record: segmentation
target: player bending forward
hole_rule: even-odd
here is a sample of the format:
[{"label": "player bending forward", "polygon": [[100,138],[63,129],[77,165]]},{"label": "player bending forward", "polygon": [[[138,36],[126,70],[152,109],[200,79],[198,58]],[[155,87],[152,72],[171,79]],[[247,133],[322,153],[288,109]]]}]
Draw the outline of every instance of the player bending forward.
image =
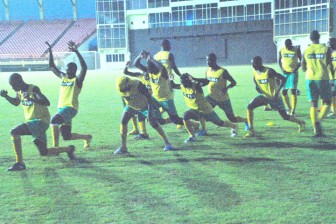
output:
[{"label": "player bending forward", "polygon": [[173,148],[160,125],[157,120],[154,114],[152,103],[152,99],[151,95],[145,85],[138,80],[134,80],[124,76],[118,78],[116,82],[116,86],[118,93],[122,96],[124,100],[126,105],[123,112],[120,129],[122,142],[122,146],[117,149],[113,154],[128,154],[127,145],[127,129],[128,123],[133,116],[137,115],[139,120],[144,122],[147,116],[151,126],[157,131],[164,141],[165,145],[164,150],[167,151],[173,150]]}]

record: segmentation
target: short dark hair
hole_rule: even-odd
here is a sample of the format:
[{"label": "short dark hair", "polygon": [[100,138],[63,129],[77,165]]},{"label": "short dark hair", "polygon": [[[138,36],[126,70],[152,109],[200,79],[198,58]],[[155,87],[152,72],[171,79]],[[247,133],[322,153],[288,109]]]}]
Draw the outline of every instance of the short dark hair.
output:
[{"label": "short dark hair", "polygon": [[310,35],[310,39],[313,41],[318,41],[320,39],[320,35],[318,31],[316,30],[312,30],[314,31],[311,31]]},{"label": "short dark hair", "polygon": [[162,48],[167,51],[170,51],[171,47],[170,45],[170,41],[166,39],[164,39],[161,44]]}]

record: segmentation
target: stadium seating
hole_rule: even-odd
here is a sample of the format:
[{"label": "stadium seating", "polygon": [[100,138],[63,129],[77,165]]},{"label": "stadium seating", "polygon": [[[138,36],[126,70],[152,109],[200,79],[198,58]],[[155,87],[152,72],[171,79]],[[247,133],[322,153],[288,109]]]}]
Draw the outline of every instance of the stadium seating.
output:
[{"label": "stadium seating", "polygon": [[8,37],[18,28],[23,24],[23,21],[0,21],[0,43],[6,39]]},{"label": "stadium seating", "polygon": [[4,40],[0,47],[0,59],[17,58],[27,58],[34,59],[46,57],[47,46],[45,45],[45,41],[47,41],[54,46],[54,52],[61,52],[68,51],[67,44],[68,40],[72,40],[77,44],[81,44],[96,32],[96,23],[95,19],[79,19],[78,21],[66,20],[57,20],[49,21],[45,20],[33,21],[29,21],[23,24],[11,22],[4,23],[0,23],[0,31],[5,30],[5,32],[0,32],[0,44],[2,39]]},{"label": "stadium seating", "polygon": [[78,46],[84,42],[96,32],[96,20],[94,19],[80,19],[75,22],[59,40],[54,46],[53,49],[56,52],[64,52],[68,50],[67,43],[71,40],[75,42]]}]

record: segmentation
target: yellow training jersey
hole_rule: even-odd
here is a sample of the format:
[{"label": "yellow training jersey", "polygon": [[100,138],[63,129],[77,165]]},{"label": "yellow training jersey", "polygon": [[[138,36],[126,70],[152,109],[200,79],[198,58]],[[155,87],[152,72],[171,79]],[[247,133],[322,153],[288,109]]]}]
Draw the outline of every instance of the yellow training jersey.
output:
[{"label": "yellow training jersey", "polygon": [[224,101],[229,99],[229,96],[227,92],[223,93],[223,89],[227,87],[227,80],[223,77],[225,69],[220,67],[217,71],[213,71],[210,67],[206,70],[206,75],[208,80],[210,81],[208,85],[208,91],[210,96],[214,99],[218,101]]},{"label": "yellow training jersey", "polygon": [[140,81],[138,80],[129,79],[128,85],[131,87],[129,91],[123,92],[118,91],[125,101],[126,105],[133,108],[137,110],[141,110],[148,106],[148,102],[146,97],[142,94],[140,92],[138,88]]},{"label": "yellow training jersey", "polygon": [[329,80],[328,70],[327,65],[327,53],[328,49],[326,45],[324,44],[313,44],[309,46],[308,46],[304,54],[304,58],[306,62],[307,66],[306,77],[307,80]]},{"label": "yellow training jersey", "polygon": [[197,91],[196,90],[194,85],[194,83],[192,88],[186,88],[182,85],[181,84],[181,89],[184,96],[185,101],[188,107],[192,109],[196,110],[204,114],[212,113],[213,109],[210,103],[205,99],[204,94]]},{"label": "yellow training jersey", "polygon": [[170,78],[172,75],[172,71],[171,64],[169,58],[170,52],[168,51],[162,51],[158,52],[158,53],[154,55],[154,59],[159,62],[167,69],[168,75]]},{"label": "yellow training jersey", "polygon": [[80,93],[81,89],[77,86],[77,81],[76,77],[71,79],[69,79],[66,77],[62,77],[62,82],[61,84],[59,97],[58,108],[69,107],[74,108],[72,109],[78,110],[78,97]]},{"label": "yellow training jersey", "polygon": [[285,47],[283,47],[280,51],[282,61],[281,59],[282,68],[287,72],[290,73],[296,68],[299,63],[298,59],[298,52],[299,48],[297,47],[293,47],[293,49],[289,50]]},{"label": "yellow training jersey", "polygon": [[161,72],[160,72],[156,74],[149,73],[150,80],[151,82],[151,86],[154,98],[158,101],[164,101],[173,99],[173,96],[170,87],[170,80],[168,79],[164,79],[161,74]]},{"label": "yellow training jersey", "polygon": [[[30,121],[35,119],[39,119],[48,124],[50,121],[50,114],[48,109],[47,106],[44,106],[37,103],[35,103],[23,97],[23,93],[22,91],[18,91],[18,95],[22,105],[24,111],[25,119],[26,121]],[[30,98],[34,99],[35,97],[33,93],[33,89],[36,87],[33,85],[29,85],[27,92]]]},{"label": "yellow training jersey", "polygon": [[334,70],[334,74],[331,74],[330,79],[336,79],[335,75],[336,63],[336,51],[333,51],[331,55],[331,59],[333,68]]},{"label": "yellow training jersey", "polygon": [[265,68],[261,71],[258,71],[254,70],[253,73],[256,83],[264,96],[271,99],[272,98],[273,98],[275,94],[277,89],[276,78],[274,77],[269,77],[269,71],[270,69],[266,67],[263,67]]}]

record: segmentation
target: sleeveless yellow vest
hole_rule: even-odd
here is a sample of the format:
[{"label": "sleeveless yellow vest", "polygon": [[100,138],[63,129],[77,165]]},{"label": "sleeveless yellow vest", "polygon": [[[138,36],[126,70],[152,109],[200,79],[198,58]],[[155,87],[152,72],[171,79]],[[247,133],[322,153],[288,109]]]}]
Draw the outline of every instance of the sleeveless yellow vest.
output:
[{"label": "sleeveless yellow vest", "polygon": [[287,72],[291,73],[298,64],[298,48],[294,46],[292,50],[289,50],[285,47],[283,47],[280,51],[281,56],[282,60],[281,62],[282,64],[283,69]]},{"label": "sleeveless yellow vest", "polygon": [[222,89],[227,87],[227,80],[223,78],[223,76],[225,69],[223,68],[221,68],[216,71],[211,71],[213,70],[209,67],[206,72],[207,79],[210,81],[208,85],[208,91],[210,96],[214,99],[218,101],[224,101],[229,99],[229,94],[228,96],[227,92],[223,93]]},{"label": "sleeveless yellow vest", "polygon": [[158,101],[164,101],[173,99],[173,97],[172,93],[170,89],[170,81],[169,79],[165,79],[161,76],[161,72],[160,72],[156,74],[149,73],[150,78],[151,82],[151,85],[154,98]]},{"label": "sleeveless yellow vest", "polygon": [[70,107],[76,110],[78,110],[78,97],[81,91],[81,90],[77,85],[77,81],[76,77],[72,79],[68,79],[67,77],[63,77],[60,89],[59,99],[58,104],[58,108],[62,108],[66,106]]},{"label": "sleeveless yellow vest", "polygon": [[182,85],[181,84],[181,89],[186,103],[189,108],[196,110],[204,114],[212,113],[213,109],[211,105],[205,98],[203,93],[201,93],[197,92],[194,86],[194,84],[192,88],[186,88]]},{"label": "sleeveless yellow vest", "polygon": [[304,53],[304,57],[307,63],[306,79],[309,80],[329,80],[328,70],[327,65],[327,54],[328,48],[324,45],[326,44],[313,44],[309,46],[308,47]]},{"label": "sleeveless yellow vest", "polygon": [[138,91],[138,86],[140,82],[141,81],[137,80],[129,79],[129,81],[128,85],[130,85],[130,90],[126,92],[122,92],[118,91],[125,101],[126,105],[133,108],[137,110],[141,110],[148,106],[148,102],[146,97]]},{"label": "sleeveless yellow vest", "polygon": [[170,78],[172,75],[172,70],[171,65],[169,60],[169,56],[170,52],[168,51],[161,51],[156,54],[155,53],[154,59],[159,62],[167,69],[168,75]]},{"label": "sleeveless yellow vest", "polygon": [[268,98],[272,98],[275,94],[277,88],[276,79],[274,78],[270,78],[268,72],[269,74],[269,68],[266,67],[262,70],[264,71],[259,72],[255,70],[253,72],[254,78],[259,88],[264,96]]},{"label": "sleeveless yellow vest", "polygon": [[[18,91],[18,95],[22,105],[24,111],[25,119],[26,121],[30,121],[35,119],[39,119],[43,121],[45,123],[49,124],[50,120],[50,114],[47,106],[44,106],[33,102],[23,97],[23,93],[22,91]],[[30,98],[34,98],[33,90],[35,86],[33,85],[29,85],[27,92],[28,93]]]}]

